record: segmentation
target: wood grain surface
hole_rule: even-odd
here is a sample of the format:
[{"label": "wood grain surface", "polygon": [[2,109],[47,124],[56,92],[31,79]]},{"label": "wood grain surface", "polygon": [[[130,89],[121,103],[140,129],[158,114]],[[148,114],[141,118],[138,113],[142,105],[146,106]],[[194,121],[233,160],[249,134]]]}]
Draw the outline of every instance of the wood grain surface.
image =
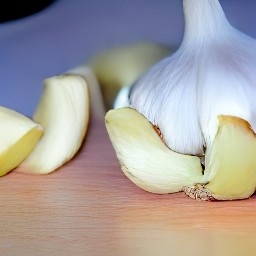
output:
[{"label": "wood grain surface", "polygon": [[256,205],[255,196],[248,200],[225,202],[200,202],[192,200],[181,193],[166,195],[158,195],[146,192],[135,186],[121,171],[108,137],[102,118],[92,118],[85,142],[77,156],[67,164],[53,173],[48,175],[36,176],[13,172],[1,178],[0,183],[0,231],[0,255],[8,256],[39,255],[130,255],[135,256],[156,255],[255,255]]}]

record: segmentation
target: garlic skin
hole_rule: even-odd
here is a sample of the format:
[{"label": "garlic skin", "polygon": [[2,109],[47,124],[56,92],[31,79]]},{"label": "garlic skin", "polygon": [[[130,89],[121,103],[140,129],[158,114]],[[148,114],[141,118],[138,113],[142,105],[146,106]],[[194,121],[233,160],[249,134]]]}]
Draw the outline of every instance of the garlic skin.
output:
[{"label": "garlic skin", "polygon": [[114,148],[122,170],[127,177],[134,183],[141,188],[149,192],[161,194],[168,193],[182,192],[185,186],[191,186],[198,183],[205,183],[205,180],[202,174],[202,169],[199,158],[195,156],[189,156],[180,154],[173,151],[168,148],[161,139],[153,127],[145,117],[135,110],[130,108],[118,108],[107,112],[105,120],[107,130],[111,141]]},{"label": "garlic skin", "polygon": [[143,114],[146,118],[160,129],[167,145],[173,150],[180,153],[194,155],[204,155],[204,151],[213,141],[218,128],[217,116],[221,115],[236,116],[248,121],[254,130],[256,130],[256,101],[254,95],[256,95],[256,41],[231,26],[227,20],[218,0],[183,0],[185,23],[185,30],[183,40],[178,50],[173,54],[155,65],[135,83],[131,90],[130,106]]},{"label": "garlic skin", "polygon": [[131,88],[131,86],[124,86],[124,87],[120,89],[116,97],[115,98],[113,106],[114,109],[117,108],[129,107],[130,104],[129,99],[129,95]]},{"label": "garlic skin", "polygon": [[72,159],[79,149],[84,139],[87,129],[89,121],[89,96],[87,84],[83,78],[78,75],[65,74],[45,79],[44,84],[43,93],[34,115],[33,119],[40,124],[41,124],[45,131],[44,135],[32,152],[20,166],[18,171],[33,174],[47,174],[56,170],[67,162]]}]

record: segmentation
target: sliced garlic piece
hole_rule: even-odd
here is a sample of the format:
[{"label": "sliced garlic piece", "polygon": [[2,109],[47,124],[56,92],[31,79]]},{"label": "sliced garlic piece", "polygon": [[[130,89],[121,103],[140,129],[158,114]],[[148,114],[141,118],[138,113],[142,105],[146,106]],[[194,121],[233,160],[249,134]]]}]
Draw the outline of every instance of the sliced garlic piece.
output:
[{"label": "sliced garlic piece", "polygon": [[46,79],[44,82],[44,90],[36,111],[34,115],[34,120],[42,125],[45,131],[44,135],[33,151],[25,161],[21,165],[20,171],[33,174],[46,174],[52,172],[74,157],[79,149],[85,136],[89,120],[89,101],[87,84],[81,76],[75,75],[61,75]]},{"label": "sliced garlic piece", "polygon": [[149,42],[137,42],[130,44],[124,45],[110,49],[104,51],[92,57],[88,64],[92,69],[100,83],[102,92],[104,99],[105,104],[107,109],[113,108],[114,100],[119,90],[124,86],[129,86],[144,72],[151,66],[164,57],[170,54],[174,50],[170,47],[159,43]]},{"label": "sliced garlic piece", "polygon": [[194,156],[182,155],[167,148],[149,121],[145,117],[135,110],[130,108],[118,108],[107,112],[106,117],[106,126],[109,136],[114,148],[122,170],[128,178],[138,186],[143,189],[150,192],[162,194],[165,193],[172,193],[182,191],[184,186],[191,185],[203,182],[202,170],[199,158]]},{"label": "sliced garlic piece", "polygon": [[[219,126],[216,136],[212,144],[208,148],[206,152],[206,164],[205,177],[209,182],[206,186],[199,185],[193,188],[192,186],[193,193],[189,194],[192,197],[200,199],[202,194],[208,193],[208,197],[203,196],[205,200],[211,200],[215,199],[220,200],[229,200],[249,198],[255,191],[256,185],[256,136],[249,123],[240,118],[231,116],[218,116]],[[192,188],[186,188],[187,193]]]},{"label": "sliced garlic piece", "polygon": [[31,152],[43,134],[43,130],[41,126],[29,118],[13,110],[4,107],[0,107],[0,177],[6,174],[18,166]]}]

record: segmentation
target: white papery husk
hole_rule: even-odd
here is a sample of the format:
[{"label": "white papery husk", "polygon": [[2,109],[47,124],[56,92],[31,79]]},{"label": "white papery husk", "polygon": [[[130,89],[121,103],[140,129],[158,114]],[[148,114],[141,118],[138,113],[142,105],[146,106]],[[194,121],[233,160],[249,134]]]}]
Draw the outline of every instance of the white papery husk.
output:
[{"label": "white papery husk", "polygon": [[204,150],[214,139],[217,129],[217,116],[222,115],[237,116],[249,122],[254,130],[256,130],[256,102],[255,98],[256,92],[256,40],[240,32],[229,24],[218,0],[183,0],[185,20],[185,31],[183,41],[179,48],[174,54],[155,65],[143,76],[137,82],[131,90],[130,105],[146,116],[149,121],[160,128],[166,144],[173,150],[180,153],[196,155],[204,155]]}]

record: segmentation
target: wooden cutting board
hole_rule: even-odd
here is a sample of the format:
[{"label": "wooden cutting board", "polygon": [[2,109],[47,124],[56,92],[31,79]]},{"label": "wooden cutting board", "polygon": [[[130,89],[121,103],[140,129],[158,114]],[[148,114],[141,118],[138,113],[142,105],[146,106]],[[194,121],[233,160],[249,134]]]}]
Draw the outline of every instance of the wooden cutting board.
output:
[{"label": "wooden cutting board", "polygon": [[0,178],[0,255],[8,256],[49,255],[60,256],[83,255],[125,255],[137,256],[150,255],[238,255],[256,255],[256,197],[243,201],[220,202],[199,202],[186,197],[181,193],[166,195],[158,195],[146,192],[137,187],[122,173],[105,129],[103,118],[92,117],[86,139],[80,151],[73,160],[52,174],[39,176],[35,176],[14,172]]}]

